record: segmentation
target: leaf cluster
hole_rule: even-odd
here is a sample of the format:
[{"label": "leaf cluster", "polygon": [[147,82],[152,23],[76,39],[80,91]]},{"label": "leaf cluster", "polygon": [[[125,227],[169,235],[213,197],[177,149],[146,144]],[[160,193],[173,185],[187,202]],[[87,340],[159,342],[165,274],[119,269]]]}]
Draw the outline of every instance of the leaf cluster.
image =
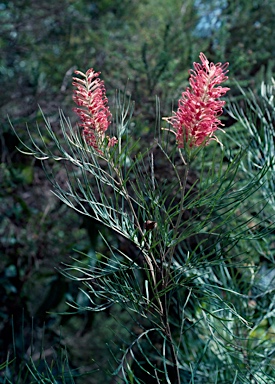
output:
[{"label": "leaf cluster", "polygon": [[[120,95],[117,100],[116,136],[120,139],[118,147],[99,155],[93,152],[67,118],[60,111],[60,127],[63,133],[63,139],[58,138],[46,117],[44,130],[37,126],[37,134],[29,130],[30,144],[21,143],[25,147],[22,151],[50,164],[45,170],[52,183],[54,194],[66,204],[80,213],[97,220],[112,229],[118,238],[118,244],[124,238],[135,246],[130,254],[105,241],[109,252],[105,254],[97,253],[82,260],[76,259],[62,271],[68,277],[84,284],[81,290],[85,299],[82,306],[71,300],[70,305],[73,310],[103,311],[117,304],[130,315],[134,324],[138,325],[138,330],[129,329],[131,343],[125,348],[114,375],[126,382],[144,383],[150,377],[158,382],[177,380],[175,370],[176,365],[182,382],[203,382],[207,376],[208,382],[250,382],[252,378],[264,383],[271,383],[273,353],[269,346],[270,338],[258,339],[254,334],[266,318],[264,311],[257,312],[253,305],[258,302],[258,281],[262,277],[255,262],[260,252],[267,251],[264,243],[273,230],[273,212],[266,211],[267,203],[262,191],[268,180],[272,162],[266,162],[249,173],[245,165],[256,145],[230,151],[217,147],[213,143],[198,152],[193,163],[194,180],[187,182],[186,166],[166,132],[157,134],[155,139],[145,150],[141,150],[131,135],[131,109],[128,99]],[[67,184],[60,183],[55,176],[54,169],[59,162],[67,171]],[[157,171],[159,164],[166,164],[164,168],[169,168],[169,176],[163,181]],[[264,292],[266,304],[271,311],[270,292]],[[145,228],[148,221],[155,223],[151,229]]]}]

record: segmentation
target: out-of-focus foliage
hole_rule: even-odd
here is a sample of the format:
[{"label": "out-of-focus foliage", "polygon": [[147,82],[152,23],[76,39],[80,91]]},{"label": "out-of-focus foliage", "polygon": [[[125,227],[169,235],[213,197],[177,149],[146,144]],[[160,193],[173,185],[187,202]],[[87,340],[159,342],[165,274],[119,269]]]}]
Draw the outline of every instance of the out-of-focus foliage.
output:
[{"label": "out-of-focus foliage", "polygon": [[240,0],[209,0],[211,1],[198,0],[198,4],[200,11],[201,19],[199,26],[200,33],[210,40],[208,48],[212,55],[216,56],[219,55],[222,59],[230,62],[230,73],[239,81],[245,81],[249,83],[254,86],[256,81],[262,80],[265,74],[269,80],[275,68],[275,46],[274,42],[275,34],[273,23],[275,15],[275,5],[274,1],[264,0],[256,0],[252,1]]},{"label": "out-of-focus foliage", "polygon": [[[265,0],[263,1],[250,1],[240,0],[242,1],[229,0],[222,14],[222,23],[227,32],[226,47],[223,53],[232,64],[232,70],[237,79],[246,80],[252,85],[263,80],[264,75],[269,82],[271,76],[274,72],[275,68],[275,47],[274,43],[275,35],[275,31],[272,26],[275,16],[275,5],[274,1]],[[220,47],[224,46],[223,41],[221,41]]]},{"label": "out-of-focus foliage", "polygon": [[174,97],[178,97],[186,82],[191,62],[197,58],[201,50],[213,61],[229,61],[231,77],[250,82],[274,71],[274,2],[256,0],[252,2],[242,1],[193,0],[183,1],[179,0],[111,1],[64,0],[57,2],[13,0],[0,3],[1,36],[0,41],[2,53],[0,63],[1,81],[5,91],[0,97],[0,105],[4,113],[19,117],[36,115],[38,101],[46,113],[69,104],[71,89],[70,85],[72,72],[76,68],[83,70],[93,67],[97,70],[101,70],[109,92],[113,92],[118,88],[123,88],[129,77],[129,86],[138,106],[137,112],[143,112],[146,118],[152,118],[155,109],[143,106],[157,94],[161,97],[163,104],[169,107]]},{"label": "out-of-focus foliage", "polygon": [[51,2],[21,1],[2,3],[1,22],[3,27],[2,44],[4,53],[1,60],[1,71],[4,80],[3,84],[9,92],[1,96],[0,102],[10,114],[18,116],[29,116],[37,111],[37,100],[45,110],[54,110],[66,104],[64,98],[71,93],[70,85],[72,72],[76,67],[82,70],[92,67],[103,72],[103,76],[110,91],[123,87],[129,78],[136,99],[140,106],[157,92],[163,94],[165,100],[171,91],[187,77],[187,69],[192,59],[200,49],[206,49],[206,44],[202,47],[193,33],[197,23],[196,9],[192,1],[188,1],[183,7],[180,1],[127,1],[123,2],[103,1],[92,2],[63,0],[56,3]]}]

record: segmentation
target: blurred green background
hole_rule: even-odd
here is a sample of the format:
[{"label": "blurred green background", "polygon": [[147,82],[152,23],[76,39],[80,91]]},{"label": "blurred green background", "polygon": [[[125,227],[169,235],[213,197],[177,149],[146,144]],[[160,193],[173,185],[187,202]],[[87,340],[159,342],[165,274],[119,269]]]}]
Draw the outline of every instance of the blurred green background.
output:
[{"label": "blurred green background", "polygon": [[[135,102],[133,134],[138,138],[153,135],[155,123],[155,96],[160,96],[161,116],[168,116],[188,82],[188,70],[202,51],[213,62],[229,62],[231,95],[238,98],[239,92],[234,80],[243,86],[257,90],[263,80],[270,79],[275,71],[275,0],[146,0],[109,0],[87,1],[18,0],[14,1],[0,1],[0,77],[1,81],[0,104],[0,151],[1,155],[0,182],[0,364],[6,360],[8,353],[17,356],[16,362],[18,370],[22,359],[32,354],[34,361],[38,361],[41,344],[47,358],[63,362],[65,349],[72,369],[78,374],[93,371],[87,377],[78,379],[80,383],[112,383],[109,372],[109,349],[106,343],[116,343],[111,329],[119,328],[115,321],[117,307],[104,314],[82,313],[70,314],[65,300],[84,301],[76,284],[65,279],[57,270],[63,262],[72,262],[70,257],[79,257],[75,250],[87,253],[103,250],[104,246],[98,235],[99,230],[111,239],[113,235],[93,221],[85,219],[62,204],[51,192],[50,182],[46,178],[40,162],[19,153],[16,149],[20,144],[11,129],[8,117],[23,138],[27,139],[25,124],[31,127],[43,121],[39,105],[59,134],[58,110],[60,107],[73,122],[77,120],[72,111],[72,78],[75,68],[85,72],[91,66],[97,71],[101,71],[106,87],[111,109],[113,109],[116,90],[124,90],[125,86]],[[66,172],[61,167],[58,171],[58,181],[66,183]],[[226,115],[224,121],[230,134],[231,119]],[[32,338],[35,349],[34,354],[29,348]],[[4,382],[4,371],[0,372],[0,382]],[[66,316],[59,316],[59,312],[68,312]],[[103,370],[98,370],[98,360]]]}]

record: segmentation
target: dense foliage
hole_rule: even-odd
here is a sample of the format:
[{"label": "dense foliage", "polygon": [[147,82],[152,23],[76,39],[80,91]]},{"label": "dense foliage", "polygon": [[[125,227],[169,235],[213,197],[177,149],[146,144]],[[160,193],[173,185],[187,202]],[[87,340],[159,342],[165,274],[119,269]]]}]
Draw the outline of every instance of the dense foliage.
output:
[{"label": "dense foliage", "polygon": [[[134,324],[131,314],[116,306],[100,314],[79,310],[71,311],[66,304],[66,300],[85,306],[85,294],[78,289],[81,284],[67,279],[55,269],[62,262],[69,263],[69,256],[88,264],[86,257],[80,257],[79,251],[93,258],[96,251],[106,256],[105,238],[125,254],[131,253],[138,255],[138,251],[125,240],[90,218],[81,216],[68,209],[51,194],[51,184],[45,177],[40,162],[22,155],[14,148],[20,145],[10,126],[7,114],[23,140],[27,140],[25,121],[33,130],[36,122],[43,125],[43,115],[37,104],[49,120],[55,133],[61,138],[58,109],[62,108],[74,123],[71,81],[74,69],[86,70],[91,67],[101,71],[107,88],[112,111],[115,110],[116,89],[131,95],[135,102],[134,114],[131,123],[131,140],[141,137],[141,141],[134,147],[137,154],[144,146],[143,142],[153,142],[156,115],[155,96],[160,96],[159,108],[163,116],[171,115],[171,107],[180,96],[188,82],[188,70],[202,50],[214,61],[230,61],[232,107],[224,119],[228,140],[223,169],[236,151],[249,145],[248,134],[256,138],[246,155],[237,161],[241,168],[238,178],[261,186],[260,193],[256,191],[251,205],[259,206],[265,198],[272,215],[273,203],[273,183],[261,185],[261,180],[255,179],[255,168],[264,167],[266,158],[271,165],[274,120],[271,78],[274,72],[274,27],[275,5],[273,1],[181,1],[177,0],[113,1],[62,0],[58,2],[13,0],[0,2],[1,48],[0,68],[2,89],[0,97],[1,118],[1,182],[0,203],[1,229],[0,257],[1,273],[0,351],[0,381],[23,382],[42,382],[61,382],[69,382],[102,383],[120,381],[119,377],[111,378],[109,362],[120,357],[119,344],[122,339],[127,346],[133,334],[138,335],[143,323]],[[261,235],[257,242],[240,240],[238,252],[241,256],[245,250],[250,256],[249,267],[245,273],[238,270],[235,276],[231,269],[224,278],[231,290],[237,285],[245,288],[249,306],[247,315],[254,321],[251,334],[259,340],[257,346],[267,352],[259,352],[258,358],[272,363],[272,351],[264,346],[274,339],[273,316],[273,278],[274,254],[273,237],[260,231]],[[171,171],[160,154],[154,153],[157,159],[156,176],[161,183],[172,178]],[[249,352],[256,346],[240,342],[237,360],[241,366],[249,366]],[[66,183],[66,168],[51,164],[61,186]],[[211,356],[196,355],[200,358],[194,369],[194,377],[200,373],[199,362],[208,357],[203,369],[212,371]],[[190,172],[188,186],[192,185],[201,169],[199,161]],[[254,98],[247,105],[249,94],[241,91],[232,79],[237,79],[243,88],[251,87]],[[262,79],[266,82],[269,92],[259,92]],[[260,223],[251,221],[252,231],[262,230]],[[187,246],[193,248],[199,243],[192,238]],[[219,382],[231,382],[223,372]],[[121,329],[118,319],[130,325]],[[238,227],[239,223],[232,218],[230,226]],[[251,158],[264,160],[252,165]],[[269,220],[264,210],[261,221]],[[244,336],[244,329],[240,328],[240,341]],[[10,366],[4,365],[8,355]],[[206,155],[205,164],[212,162]],[[192,301],[190,308],[198,310]],[[255,367],[258,362],[252,361],[251,366]],[[235,307],[242,303],[236,299]],[[58,363],[51,367],[53,359]],[[92,373],[81,377],[87,371]],[[45,352],[40,356],[40,348]],[[243,123],[244,128],[235,119]],[[200,348],[201,339],[196,348]]]}]

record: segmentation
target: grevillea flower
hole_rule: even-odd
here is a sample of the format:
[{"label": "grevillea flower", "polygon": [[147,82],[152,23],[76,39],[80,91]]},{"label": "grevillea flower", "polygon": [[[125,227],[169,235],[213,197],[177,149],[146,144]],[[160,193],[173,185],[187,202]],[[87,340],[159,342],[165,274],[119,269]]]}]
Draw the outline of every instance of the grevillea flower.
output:
[{"label": "grevillea flower", "polygon": [[163,119],[173,126],[172,130],[175,134],[179,148],[183,148],[187,143],[190,147],[195,146],[207,145],[210,140],[218,140],[214,133],[219,127],[223,125],[218,118],[222,113],[222,108],[226,102],[218,99],[229,90],[229,88],[217,86],[228,79],[226,75],[229,62],[224,64],[219,63],[215,64],[209,62],[204,54],[200,53],[201,64],[197,63],[193,63],[194,69],[189,70],[190,76],[189,82],[190,86],[182,94],[181,98],[178,102],[178,110],[170,117]]},{"label": "grevillea flower", "polygon": [[[84,128],[82,132],[87,144],[96,149],[99,153],[104,154],[101,150],[105,136],[105,133],[110,125],[112,116],[109,110],[104,83],[101,79],[98,78],[101,72],[95,72],[91,67],[85,74],[79,71],[74,72],[83,78],[74,77],[72,85],[76,87],[74,91],[73,99],[80,108],[75,108],[73,109],[80,118],[81,122],[80,126]],[[117,142],[116,137],[110,138],[106,136],[108,140],[108,146],[114,146]]]}]

